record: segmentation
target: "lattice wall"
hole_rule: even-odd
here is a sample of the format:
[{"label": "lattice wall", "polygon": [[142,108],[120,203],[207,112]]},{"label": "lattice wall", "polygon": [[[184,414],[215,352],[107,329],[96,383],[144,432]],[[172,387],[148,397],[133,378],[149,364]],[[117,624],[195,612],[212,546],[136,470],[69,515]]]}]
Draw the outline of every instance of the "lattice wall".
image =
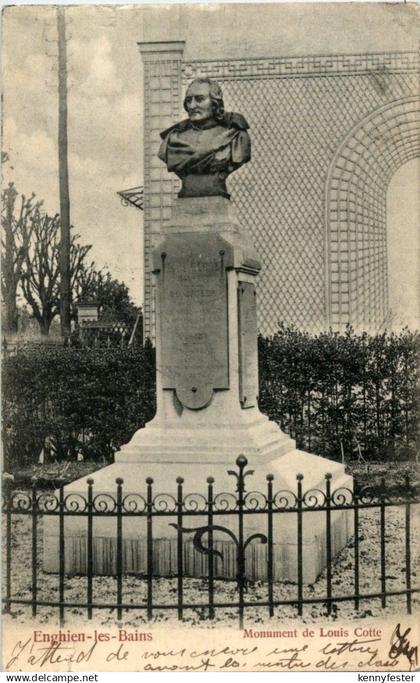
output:
[{"label": "lattice wall", "polygon": [[[183,91],[190,79],[198,75],[211,75],[223,86],[226,109],[242,112],[249,121],[252,140],[252,161],[233,175],[228,183],[242,222],[249,226],[263,264],[263,269],[258,281],[259,327],[264,334],[274,333],[280,320],[310,331],[325,329],[331,323],[337,330],[348,322],[372,330],[382,324],[387,308],[385,195],[389,174],[381,159],[370,159],[369,154],[379,155],[380,146],[373,146],[365,157],[359,154],[359,164],[366,166],[366,173],[357,178],[359,209],[350,240],[348,219],[354,208],[347,203],[336,240],[328,238],[331,229],[330,198],[327,192],[336,192],[338,185],[327,183],[333,174],[338,152],[351,131],[376,111],[393,102],[415,96],[418,90],[418,61],[415,54],[400,54],[343,56],[181,63],[180,80]],[[348,251],[348,262],[352,262],[351,250],[357,259],[356,278],[350,279],[343,243]],[[330,255],[336,247],[342,256],[336,259]],[[350,188],[341,183],[339,192],[348,192]],[[172,198],[161,185],[167,202]],[[150,291],[146,274],[145,292]]]},{"label": "lattice wall", "polygon": [[390,180],[397,169],[412,158],[420,155],[420,97],[399,99],[387,104],[362,121],[346,138],[337,153],[330,170],[330,175],[327,185],[327,198],[326,215],[328,231],[328,283],[329,321],[334,328],[338,329],[349,319],[356,328],[378,329],[387,314],[387,287],[386,196]]}]

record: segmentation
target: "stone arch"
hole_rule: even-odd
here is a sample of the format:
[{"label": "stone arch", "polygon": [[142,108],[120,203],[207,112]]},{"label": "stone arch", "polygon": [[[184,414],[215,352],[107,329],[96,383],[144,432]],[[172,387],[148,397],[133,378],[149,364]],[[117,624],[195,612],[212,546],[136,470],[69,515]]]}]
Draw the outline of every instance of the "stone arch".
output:
[{"label": "stone arch", "polygon": [[364,329],[371,332],[377,331],[385,321],[388,310],[386,218],[386,197],[389,183],[396,170],[406,162],[420,155],[420,97],[410,97],[394,101],[376,110],[351,130],[336,152],[329,169],[326,186],[326,317],[327,323],[333,330],[340,331],[349,323],[357,329]]}]

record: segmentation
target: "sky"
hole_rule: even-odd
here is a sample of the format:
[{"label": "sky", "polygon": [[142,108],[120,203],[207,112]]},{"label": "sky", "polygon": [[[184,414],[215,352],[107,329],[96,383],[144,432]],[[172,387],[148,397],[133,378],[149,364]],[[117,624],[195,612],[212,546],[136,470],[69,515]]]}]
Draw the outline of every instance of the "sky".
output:
[{"label": "sky", "polygon": [[[142,106],[142,65],[137,43],[141,41],[187,38],[186,58],[217,58],[222,45],[225,57],[234,57],[244,53],[256,56],[373,52],[416,48],[415,18],[406,6],[384,5],[311,5],[265,6],[263,13],[258,6],[226,5],[221,9],[202,5],[151,8],[139,5],[66,6],[69,77],[68,107],[71,220],[83,244],[93,244],[91,254],[99,267],[108,267],[115,278],[125,281],[134,300],[141,304],[143,293],[142,211],[121,204],[117,191],[142,184]],[[21,193],[35,193],[50,214],[59,212],[57,132],[57,77],[56,12],[54,7],[22,5],[5,8],[3,16],[3,150],[9,152],[10,164],[4,170],[4,181],[13,180]]]},{"label": "sky", "polygon": [[[69,76],[68,105],[69,165],[71,211],[71,221],[84,244],[93,244],[91,255],[100,267],[109,267],[113,276],[126,282],[134,299],[139,303],[142,298],[142,213],[133,207],[123,207],[115,192],[142,184],[142,151],[141,138],[142,122],[140,58],[137,46],[141,16],[136,12],[128,22],[123,8],[68,8],[68,54]],[[7,176],[14,180],[19,192],[36,194],[37,198],[43,199],[45,209],[53,214],[59,211],[58,187],[57,116],[57,76],[56,13],[54,8],[26,6],[6,9],[3,28],[3,93],[3,149],[9,153],[11,169],[7,169]]]}]

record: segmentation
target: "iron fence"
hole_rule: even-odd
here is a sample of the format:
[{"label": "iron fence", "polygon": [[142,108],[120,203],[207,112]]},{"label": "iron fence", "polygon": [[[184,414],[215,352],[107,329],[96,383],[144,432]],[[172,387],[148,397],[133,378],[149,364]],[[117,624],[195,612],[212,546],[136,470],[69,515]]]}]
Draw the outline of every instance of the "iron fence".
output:
[{"label": "iron fence", "polygon": [[[271,618],[276,607],[288,605],[296,608],[297,615],[302,616],[306,605],[317,603],[325,604],[327,616],[331,614],[335,602],[351,602],[358,611],[363,600],[379,599],[383,608],[391,596],[398,596],[405,601],[407,613],[411,613],[413,596],[420,588],[412,586],[412,577],[416,575],[412,568],[412,508],[420,502],[417,483],[411,483],[408,474],[405,480],[405,491],[396,495],[390,494],[382,480],[382,490],[365,488],[355,491],[345,487],[332,489],[332,474],[325,474],[325,489],[303,489],[303,475],[297,474],[296,490],[274,490],[274,475],[266,475],[266,491],[246,491],[245,480],[255,473],[247,467],[247,458],[240,456],[236,459],[237,470],[228,470],[228,474],[236,479],[236,492],[215,492],[213,477],[207,477],[207,494],[184,493],[183,478],[176,479],[176,495],[155,492],[153,479],[146,478],[146,494],[125,493],[123,479],[116,479],[116,494],[94,493],[94,479],[88,479],[86,495],[66,492],[62,485],[56,493],[40,491],[34,479],[31,491],[14,489],[8,480],[3,487],[3,510],[5,517],[5,581],[4,612],[10,612],[13,605],[30,605],[34,618],[41,607],[57,607],[61,626],[65,619],[65,611],[74,608],[82,608],[90,620],[95,609],[114,609],[120,621],[124,610],[142,610],[150,621],[159,610],[173,610],[181,621],[187,609],[207,609],[207,619],[214,619],[218,607],[238,610],[239,626],[243,627],[245,611],[250,608],[263,607]],[[116,518],[116,557],[115,565],[116,593],[112,600],[95,602],[93,589],[95,580],[93,544],[94,540],[93,524],[96,518]],[[146,601],[129,602],[124,595],[124,578],[123,555],[124,521],[129,518],[144,518],[146,531],[146,572],[138,577],[146,587]],[[154,596],[154,581],[156,577],[153,551],[155,541],[154,526],[156,518],[165,518],[176,533],[176,600],[168,603],[156,602]],[[287,583],[291,595],[286,599],[278,599],[274,592],[274,546],[273,525],[277,515],[294,515],[296,520],[296,581]],[[312,513],[324,513],[326,585],[326,593],[316,597],[304,595],[303,557],[304,527],[311,524]],[[66,600],[65,521],[71,517],[86,517],[86,573],[85,598]],[[352,517],[352,559],[353,593],[333,593],[333,577],[332,516],[339,511],[347,511]],[[40,517],[56,517],[58,528],[58,599],[41,599],[38,594],[39,567]],[[362,512],[372,508],[379,512],[380,563],[378,567],[380,591],[362,592],[360,584],[360,574],[362,562],[360,520]],[[207,557],[207,599],[192,603],[184,599],[184,583],[187,577],[183,559],[183,542],[192,533],[194,551]],[[403,538],[402,572],[404,576],[404,588],[398,590],[388,589],[387,545],[396,541],[386,533],[386,519],[389,508],[402,507],[404,522],[397,535]],[[14,520],[19,516],[29,516],[31,556],[30,571],[30,596],[21,598],[21,592],[13,593],[12,562],[20,560],[18,539],[13,533]],[[214,539],[224,534],[236,548],[236,600],[223,601],[217,600],[215,588],[218,577],[215,568],[216,560],[223,562],[223,555]],[[266,599],[251,600],[247,584],[246,559],[247,549],[256,542],[266,545]],[[264,517],[259,526],[264,532],[247,533],[246,519],[255,515]],[[194,526],[193,522],[198,516],[206,522]],[[222,523],[227,518],[233,522],[228,526]]]}]

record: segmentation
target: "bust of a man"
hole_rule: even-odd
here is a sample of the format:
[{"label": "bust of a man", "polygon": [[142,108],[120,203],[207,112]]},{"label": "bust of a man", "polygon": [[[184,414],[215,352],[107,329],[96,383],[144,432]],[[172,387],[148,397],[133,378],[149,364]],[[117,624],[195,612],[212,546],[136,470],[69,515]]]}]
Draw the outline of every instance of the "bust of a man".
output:
[{"label": "bust of a man", "polygon": [[244,117],[236,113],[224,111],[222,90],[217,82],[208,78],[197,78],[191,82],[187,89],[184,101],[184,108],[188,114],[188,118],[172,126],[161,133],[162,142],[159,151],[159,158],[166,163],[169,172],[174,172],[182,181],[182,188],[178,197],[217,196],[230,197],[226,188],[226,179],[228,175],[250,160],[250,139],[247,131],[249,127]]}]

